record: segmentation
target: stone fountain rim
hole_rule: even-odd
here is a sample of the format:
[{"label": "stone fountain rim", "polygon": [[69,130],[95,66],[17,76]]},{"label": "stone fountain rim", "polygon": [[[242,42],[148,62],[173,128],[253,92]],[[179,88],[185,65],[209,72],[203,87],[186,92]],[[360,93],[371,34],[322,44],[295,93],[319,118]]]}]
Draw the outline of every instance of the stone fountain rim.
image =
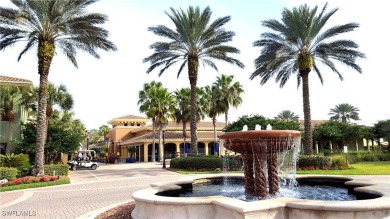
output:
[{"label": "stone fountain rim", "polygon": [[227,132],[218,137],[221,139],[243,139],[241,140],[250,139],[268,138],[285,137],[300,137],[301,135],[300,131],[292,130],[250,130],[246,131],[241,131]]},{"label": "stone fountain rim", "polygon": [[[182,180],[173,182],[157,183],[152,183],[150,188],[137,191],[132,194],[132,198],[141,204],[142,203],[147,203],[151,204],[180,206],[184,205],[211,205],[222,206],[229,209],[234,209],[244,213],[264,209],[271,209],[283,207],[288,207],[296,209],[307,209],[325,211],[348,211],[357,212],[371,210],[379,210],[390,209],[390,191],[384,192],[386,186],[382,184],[372,183],[365,183],[357,182],[354,177],[334,176],[297,176],[297,178],[314,178],[316,179],[321,178],[350,180],[347,184],[353,184],[360,187],[354,188],[369,193],[381,194],[382,196],[378,198],[372,199],[348,201],[309,200],[294,198],[279,198],[247,202],[241,200],[223,196],[189,197],[174,197],[158,196],[157,193],[164,191],[182,188],[178,185],[180,184],[193,182],[198,179],[213,178],[218,178],[222,176],[209,175],[207,176],[198,176],[190,177],[186,180]],[[226,177],[244,177],[234,174],[227,174]]]}]

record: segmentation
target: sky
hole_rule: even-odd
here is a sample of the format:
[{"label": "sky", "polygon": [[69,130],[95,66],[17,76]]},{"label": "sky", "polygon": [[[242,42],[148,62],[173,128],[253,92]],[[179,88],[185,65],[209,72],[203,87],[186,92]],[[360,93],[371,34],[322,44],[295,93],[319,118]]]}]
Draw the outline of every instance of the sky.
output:
[{"label": "sky", "polygon": [[[143,63],[143,59],[154,53],[149,47],[153,42],[166,40],[148,31],[148,27],[164,25],[174,29],[172,22],[164,12],[173,8],[187,9],[189,5],[198,6],[202,9],[209,6],[212,12],[211,20],[230,15],[232,20],[225,25],[225,29],[236,32],[233,41],[227,45],[235,46],[241,53],[233,56],[245,64],[244,69],[228,64],[216,61],[219,71],[206,67],[199,67],[198,86],[211,85],[220,74],[234,75],[234,80],[240,82],[244,87],[243,102],[238,108],[232,108],[229,112],[229,123],[244,115],[253,115],[257,114],[272,118],[283,110],[290,110],[303,119],[302,87],[298,88],[295,76],[281,89],[272,77],[265,85],[260,85],[260,77],[250,81],[249,76],[255,71],[254,60],[260,55],[260,47],[253,47],[253,42],[260,39],[260,34],[271,31],[261,25],[262,21],[270,19],[280,20],[282,9],[296,7],[305,3],[311,6],[318,5],[321,9],[327,1],[315,0],[214,0],[210,1],[194,0],[101,0],[88,7],[89,12],[105,13],[110,19],[104,26],[109,32],[109,38],[119,49],[115,52],[98,51],[102,58],[97,59],[79,50],[76,57],[79,67],[75,68],[58,50],[52,62],[48,80],[57,86],[61,84],[65,85],[74,99],[73,111],[76,119],[80,119],[88,129],[97,129],[112,119],[127,115],[146,116],[138,111],[138,94],[145,82],[159,81],[172,92],[183,87],[189,87],[188,73],[184,70],[178,79],[177,76],[179,65],[172,67],[158,78],[158,69],[147,75],[146,71],[151,63]],[[348,103],[358,108],[361,120],[356,123],[370,126],[381,120],[390,119],[389,87],[390,75],[387,65],[389,58],[390,45],[388,41],[390,34],[387,27],[390,20],[389,6],[390,2],[377,0],[366,1],[344,0],[328,0],[328,10],[336,8],[340,9],[331,17],[326,27],[353,22],[359,23],[361,27],[350,33],[341,35],[343,39],[351,39],[360,45],[359,50],[366,55],[366,59],[358,59],[357,63],[362,67],[362,74],[341,65],[336,65],[345,78],[341,82],[337,75],[325,67],[321,69],[324,80],[323,86],[315,74],[311,74],[309,78],[310,89],[311,115],[313,120],[328,120],[330,109],[341,103]],[[25,54],[18,63],[17,58],[25,44],[21,42],[0,52],[0,74],[32,80],[35,86],[39,85],[39,76],[37,72],[37,58],[35,49]],[[0,0],[0,7],[13,7],[9,0]],[[219,116],[218,121],[224,122],[224,116]]]}]

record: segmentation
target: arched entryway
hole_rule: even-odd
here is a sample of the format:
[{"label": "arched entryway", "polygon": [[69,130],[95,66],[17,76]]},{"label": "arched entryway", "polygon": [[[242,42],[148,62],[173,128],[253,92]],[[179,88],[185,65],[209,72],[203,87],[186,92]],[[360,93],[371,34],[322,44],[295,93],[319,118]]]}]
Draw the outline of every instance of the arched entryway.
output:
[{"label": "arched entryway", "polygon": [[198,154],[201,155],[205,155],[206,154],[205,147],[205,143],[201,142],[198,142]]},{"label": "arched entryway", "polygon": [[188,155],[190,152],[190,144],[191,143],[187,142],[185,147],[184,148],[184,143],[181,143],[180,146],[180,156],[185,156],[186,153]]},{"label": "arched entryway", "polygon": [[[151,162],[152,160],[152,148],[153,144],[149,144],[148,147],[148,162]],[[155,143],[155,159],[158,160],[158,148],[159,148],[157,143]]]},{"label": "arched entryway", "polygon": [[176,148],[176,144],[172,143],[165,143],[164,148],[164,152],[166,160],[167,159],[175,158]]},{"label": "arched entryway", "polygon": [[214,142],[210,142],[209,144],[208,142],[208,154],[211,155],[220,155],[218,154],[219,150],[219,146],[218,142],[215,142],[215,145]]}]

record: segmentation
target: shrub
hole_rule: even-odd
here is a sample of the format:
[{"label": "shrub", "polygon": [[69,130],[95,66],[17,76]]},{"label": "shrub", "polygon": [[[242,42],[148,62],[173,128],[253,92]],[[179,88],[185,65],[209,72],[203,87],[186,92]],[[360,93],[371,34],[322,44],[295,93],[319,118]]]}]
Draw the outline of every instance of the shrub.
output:
[{"label": "shrub", "polygon": [[0,165],[3,167],[27,167],[30,165],[29,160],[29,156],[26,154],[16,154],[12,153],[10,154],[0,155]]},{"label": "shrub", "polygon": [[243,162],[241,156],[227,156],[223,157],[223,168],[226,170],[241,170],[243,167]]},{"label": "shrub", "polygon": [[44,165],[44,171],[46,175],[54,175],[54,172],[56,176],[67,176],[69,171],[68,165],[66,164],[57,164],[53,165]]},{"label": "shrub", "polygon": [[346,161],[346,160],[345,156],[340,154],[341,155],[335,155],[331,156],[331,164],[334,165],[345,165]]},{"label": "shrub", "polygon": [[11,180],[16,179],[18,172],[19,171],[15,168],[11,167],[0,167],[0,177],[1,181],[3,179]]},{"label": "shrub", "polygon": [[376,153],[376,155],[380,162],[381,161],[390,161],[390,153],[386,152],[388,153],[383,152],[380,152]]},{"label": "shrub", "polygon": [[21,177],[32,175],[33,166],[29,166],[27,167],[17,167],[18,171],[18,176]]},{"label": "shrub", "polygon": [[182,157],[171,159],[170,163],[170,167],[175,168],[181,169],[196,170],[213,170],[217,168],[222,168],[223,166],[223,162],[221,158],[214,156],[200,156],[194,157],[190,156],[188,157]]},{"label": "shrub", "polygon": [[330,166],[331,164],[331,158],[321,155],[301,155],[299,156],[298,165],[299,167],[314,166],[324,167],[325,166]]}]

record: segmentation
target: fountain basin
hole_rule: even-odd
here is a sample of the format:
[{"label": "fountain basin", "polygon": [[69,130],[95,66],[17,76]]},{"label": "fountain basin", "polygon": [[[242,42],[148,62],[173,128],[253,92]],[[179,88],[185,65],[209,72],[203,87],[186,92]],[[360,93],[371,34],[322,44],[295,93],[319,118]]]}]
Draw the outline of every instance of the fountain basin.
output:
[{"label": "fountain basin", "polygon": [[[294,219],[309,218],[383,218],[390,217],[390,183],[382,184],[376,184],[361,182],[352,177],[322,177],[325,179],[345,179],[350,180],[345,184],[356,186],[354,190],[360,193],[364,193],[382,196],[374,199],[347,201],[329,201],[307,200],[292,198],[279,198],[249,202],[222,196],[194,197],[189,198],[185,197],[167,197],[155,195],[164,191],[181,189],[181,185],[192,183],[195,179],[221,177],[212,175],[210,176],[197,176],[191,177],[186,180],[169,183],[154,183],[151,188],[142,190],[135,192],[132,196],[136,202],[136,206],[132,213],[132,217],[140,219],[149,218],[233,218],[275,218],[277,219],[288,218]],[[310,179],[314,177],[302,176],[297,177]],[[237,174],[228,174],[227,176],[237,177]],[[314,178],[318,179],[320,177],[316,176]]]}]

